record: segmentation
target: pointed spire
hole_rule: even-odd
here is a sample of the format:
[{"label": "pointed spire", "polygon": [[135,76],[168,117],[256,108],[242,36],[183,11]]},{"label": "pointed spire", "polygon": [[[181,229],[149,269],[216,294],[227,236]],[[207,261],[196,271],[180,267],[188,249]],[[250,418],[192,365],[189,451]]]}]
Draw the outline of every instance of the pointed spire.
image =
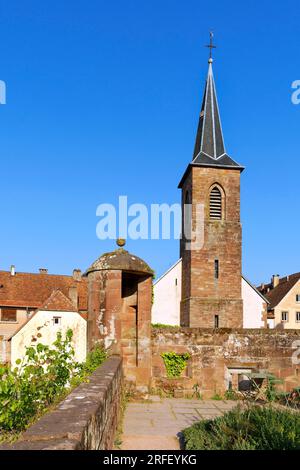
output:
[{"label": "pointed spire", "polygon": [[226,153],[222,131],[218,105],[212,67],[213,60],[210,56],[209,63],[208,72],[204,94],[201,110],[194,151],[193,160],[194,160],[202,153],[211,158],[217,159]]},{"label": "pointed spire", "polygon": [[212,56],[212,51],[215,47],[212,42],[213,34],[210,32],[210,44],[207,46],[210,50],[208,73],[203,97],[193,156],[193,160],[188,166],[179,184],[179,188],[181,188],[185,179],[189,172],[191,167],[201,166],[213,168],[234,169],[234,170],[243,171],[244,167],[237,163],[226,153],[221,125],[219,110],[214,80],[212,66],[213,61]]}]

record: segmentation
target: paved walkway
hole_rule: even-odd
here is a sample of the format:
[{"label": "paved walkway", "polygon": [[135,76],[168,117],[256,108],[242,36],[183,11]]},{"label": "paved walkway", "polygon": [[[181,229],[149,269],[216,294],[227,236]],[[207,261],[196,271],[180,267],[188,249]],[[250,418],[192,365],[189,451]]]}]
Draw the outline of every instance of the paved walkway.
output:
[{"label": "paved walkway", "polygon": [[230,401],[224,401],[183,399],[151,397],[152,401],[145,403],[132,402],[128,404],[125,413],[123,427],[122,443],[121,450],[173,450],[180,449],[180,434],[183,429],[202,419],[208,419],[220,416],[225,412],[230,410],[236,406],[238,402]]}]

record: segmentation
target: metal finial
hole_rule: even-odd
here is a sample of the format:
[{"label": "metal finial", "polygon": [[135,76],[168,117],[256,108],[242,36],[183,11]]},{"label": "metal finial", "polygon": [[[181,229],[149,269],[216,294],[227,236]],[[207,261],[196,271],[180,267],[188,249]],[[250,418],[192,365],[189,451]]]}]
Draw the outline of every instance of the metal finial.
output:
[{"label": "metal finial", "polygon": [[122,238],[118,238],[116,242],[119,247],[121,247],[125,246],[126,242],[126,240]]},{"label": "metal finial", "polygon": [[213,38],[214,36],[212,31],[210,31],[210,44],[205,46],[206,48],[207,46],[210,50],[209,61],[209,63],[212,63],[213,59],[212,58],[212,49],[216,48],[215,44],[214,46],[213,43]]}]

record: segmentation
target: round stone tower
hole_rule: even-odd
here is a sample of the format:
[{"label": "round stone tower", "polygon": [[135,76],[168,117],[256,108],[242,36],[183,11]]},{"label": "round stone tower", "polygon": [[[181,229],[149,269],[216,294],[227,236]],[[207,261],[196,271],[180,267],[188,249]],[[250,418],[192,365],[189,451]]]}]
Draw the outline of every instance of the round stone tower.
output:
[{"label": "round stone tower", "polygon": [[122,247],[126,242],[118,241],[120,248],[112,252],[103,254],[88,268],[85,274],[88,279],[88,350],[92,349],[95,343],[100,342],[114,354],[120,354],[123,358],[124,371],[127,381],[133,382],[140,391],[145,391],[149,387],[151,375],[151,315],[152,283],[153,271],[143,260],[136,256],[131,254]]}]

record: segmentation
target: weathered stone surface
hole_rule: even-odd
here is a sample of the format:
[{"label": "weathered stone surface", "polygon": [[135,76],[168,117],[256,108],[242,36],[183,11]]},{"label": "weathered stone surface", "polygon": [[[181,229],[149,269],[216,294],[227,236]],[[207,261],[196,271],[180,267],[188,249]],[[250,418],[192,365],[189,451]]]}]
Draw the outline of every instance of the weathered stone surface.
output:
[{"label": "weathered stone surface", "polygon": [[120,357],[112,356],[90,376],[89,383],[84,383],[71,392],[65,400],[59,404],[56,409],[46,414],[28,429],[15,444],[5,444],[0,446],[0,450],[14,450],[18,449],[31,450],[56,450],[60,449],[69,450],[75,449],[82,450],[90,450],[111,449],[113,445],[114,435],[117,427],[123,380],[122,363]]},{"label": "weathered stone surface", "polygon": [[122,248],[120,248],[112,252],[105,253],[98,258],[87,270],[85,274],[95,271],[104,270],[119,270],[129,272],[133,272],[153,275],[153,271],[144,260],[130,253]]},{"label": "weathered stone surface", "polygon": [[95,343],[102,342],[105,348],[116,354],[121,355],[123,360],[124,375],[127,381],[134,385],[137,391],[141,393],[148,393],[151,380],[151,313],[152,281],[153,271],[140,258],[130,254],[121,248],[98,259],[87,272],[89,297],[88,308],[88,348],[92,349]]},{"label": "weathered stone surface", "polygon": [[[153,328],[152,333],[152,362],[153,366],[152,385],[155,389],[161,389],[182,394],[188,396],[195,396],[195,385],[204,398],[210,398],[217,393],[222,394],[226,391],[225,384],[225,375],[227,368],[247,368],[265,370],[284,380],[281,389],[288,391],[295,387],[300,385],[300,366],[292,360],[295,349],[296,341],[300,339],[300,330],[232,329],[178,328],[174,334],[173,328]],[[166,370],[160,354],[171,351],[180,354],[188,352],[191,357],[182,378],[174,379],[167,379]]]},{"label": "weathered stone surface", "polygon": [[[196,249],[186,249],[186,239],[181,239],[180,250],[182,261],[182,282],[181,325],[189,327],[214,327],[215,315],[218,315],[220,327],[242,327],[243,307],[241,296],[241,256],[242,236],[240,220],[240,171],[231,169],[192,167],[182,186],[182,208],[187,202],[193,205],[191,217],[193,231],[202,221],[197,221],[197,207],[201,204],[204,208],[204,244]],[[221,188],[222,196],[222,220],[211,220],[209,202],[210,190],[216,183]],[[215,278],[215,259],[219,264],[219,277]]]}]

